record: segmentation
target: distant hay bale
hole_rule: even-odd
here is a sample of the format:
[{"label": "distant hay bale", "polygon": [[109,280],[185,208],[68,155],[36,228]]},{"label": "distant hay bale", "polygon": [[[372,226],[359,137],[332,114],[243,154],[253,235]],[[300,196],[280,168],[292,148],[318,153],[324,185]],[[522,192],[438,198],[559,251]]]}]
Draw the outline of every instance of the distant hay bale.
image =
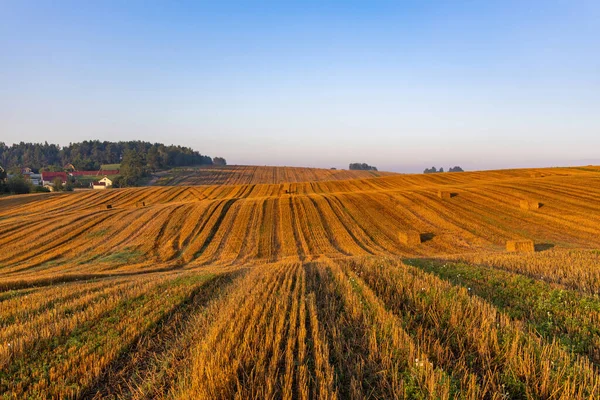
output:
[{"label": "distant hay bale", "polygon": [[108,209],[112,209],[112,205],[106,205],[107,210]]},{"label": "distant hay bale", "polygon": [[509,240],[511,241],[507,241],[506,246],[507,251],[512,252],[534,252],[535,250],[534,242],[531,240]]},{"label": "distant hay bale", "polygon": [[442,190],[438,191],[437,196],[441,199],[449,199],[452,197],[452,193],[448,191],[440,191]]},{"label": "distant hay bale", "polygon": [[402,244],[409,246],[413,246],[421,244],[421,236],[419,232],[414,230],[409,230],[407,231],[401,231],[399,234],[399,239]]},{"label": "distant hay bale", "polygon": [[520,208],[524,210],[535,210],[540,208],[540,204],[538,201],[532,200],[520,200]]}]

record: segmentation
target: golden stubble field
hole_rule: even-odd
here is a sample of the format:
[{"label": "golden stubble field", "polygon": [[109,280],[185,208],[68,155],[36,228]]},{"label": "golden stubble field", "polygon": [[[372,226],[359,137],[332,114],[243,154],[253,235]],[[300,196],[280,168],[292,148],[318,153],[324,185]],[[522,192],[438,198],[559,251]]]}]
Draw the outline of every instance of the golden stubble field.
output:
[{"label": "golden stubble field", "polygon": [[[344,176],[347,171],[237,167],[212,172],[179,171],[164,184],[173,186],[0,198],[0,392],[4,398],[129,398],[246,399],[345,398],[600,399],[600,169],[595,167],[512,170],[421,175]],[[536,252],[510,253],[505,250],[507,240],[532,240]]]},{"label": "golden stubble field", "polygon": [[394,173],[375,171],[349,170],[326,169],[293,167],[251,166],[200,166],[202,167],[179,168],[172,169],[166,173],[161,173],[156,181],[156,185],[166,186],[197,185],[234,185],[264,183],[274,184],[316,181],[345,180],[377,177],[394,175]]}]

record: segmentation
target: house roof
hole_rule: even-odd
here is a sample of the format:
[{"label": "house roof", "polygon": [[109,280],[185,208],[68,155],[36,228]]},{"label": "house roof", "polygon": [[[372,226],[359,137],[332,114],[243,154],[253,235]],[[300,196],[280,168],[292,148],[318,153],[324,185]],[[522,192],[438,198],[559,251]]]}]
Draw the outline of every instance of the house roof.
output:
[{"label": "house roof", "polygon": [[56,178],[61,178],[66,181],[67,179],[67,174],[64,172],[42,172],[42,179],[45,181],[50,181],[55,179]]}]

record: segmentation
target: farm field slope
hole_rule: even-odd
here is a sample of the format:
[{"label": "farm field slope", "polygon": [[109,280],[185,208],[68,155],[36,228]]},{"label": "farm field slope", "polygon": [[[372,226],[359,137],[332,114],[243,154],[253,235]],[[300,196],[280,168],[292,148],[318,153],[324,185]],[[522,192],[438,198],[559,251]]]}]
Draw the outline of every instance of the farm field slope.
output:
[{"label": "farm field slope", "polygon": [[[350,398],[465,398],[600,399],[600,169],[594,167],[511,170],[420,175],[352,176],[308,176],[312,173],[260,167],[230,167],[172,176],[166,186],[0,198],[0,394],[5,398],[172,398],[176,399],[291,398],[345,399]],[[532,240],[534,252],[507,253],[508,240]],[[417,235],[417,243],[402,239],[407,231]]]},{"label": "farm field slope", "polygon": [[394,175],[395,173],[375,171],[349,170],[324,169],[314,168],[256,166],[205,166],[207,167],[177,168],[160,175],[155,185],[169,186],[186,185],[221,185],[244,184],[267,184],[318,181],[357,179]]}]

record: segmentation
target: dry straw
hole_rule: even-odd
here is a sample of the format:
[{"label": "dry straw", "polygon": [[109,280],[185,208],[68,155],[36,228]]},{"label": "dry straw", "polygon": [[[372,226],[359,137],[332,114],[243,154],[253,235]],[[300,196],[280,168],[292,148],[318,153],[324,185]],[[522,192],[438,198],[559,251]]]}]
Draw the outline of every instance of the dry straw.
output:
[{"label": "dry straw", "polygon": [[412,246],[419,245],[421,242],[421,236],[419,232],[414,230],[410,230],[406,231],[401,231],[399,234],[399,241],[405,245]]},{"label": "dry straw", "polygon": [[452,196],[451,192],[447,191],[440,191],[442,190],[438,191],[438,194],[437,194],[440,199],[450,199]]},{"label": "dry straw", "polygon": [[540,208],[540,204],[538,201],[532,200],[520,200],[520,208],[524,210],[535,210]]},{"label": "dry straw", "polygon": [[506,246],[507,251],[512,252],[534,252],[535,250],[534,242],[531,240],[509,240],[511,241],[507,241]]}]

